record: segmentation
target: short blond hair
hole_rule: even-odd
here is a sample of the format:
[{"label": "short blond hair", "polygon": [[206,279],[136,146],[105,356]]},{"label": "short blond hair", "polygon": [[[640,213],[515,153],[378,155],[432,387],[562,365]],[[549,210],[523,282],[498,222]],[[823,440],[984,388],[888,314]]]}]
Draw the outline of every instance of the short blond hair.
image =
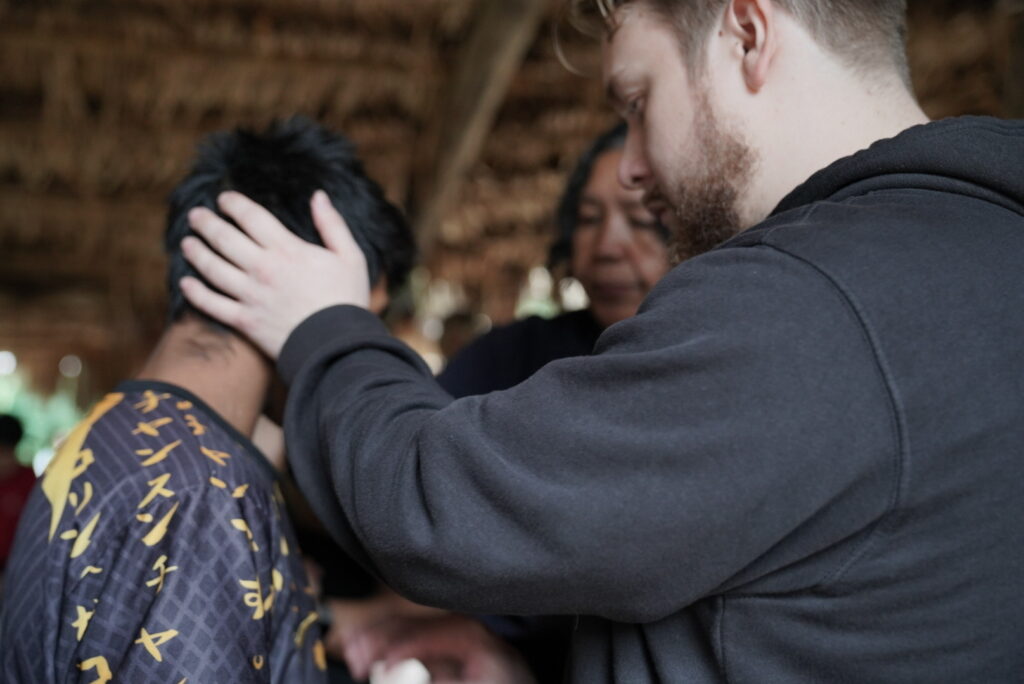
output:
[{"label": "short blond hair", "polygon": [[[906,51],[906,0],[771,0],[786,10],[807,28],[813,38],[849,66],[865,73],[894,68],[904,83],[909,86],[910,80]],[[589,35],[602,35],[615,26],[615,12],[624,6],[642,4],[653,10],[677,30],[690,73],[699,74],[704,66],[699,56],[716,21],[720,19],[729,0],[568,0],[571,24]]]}]

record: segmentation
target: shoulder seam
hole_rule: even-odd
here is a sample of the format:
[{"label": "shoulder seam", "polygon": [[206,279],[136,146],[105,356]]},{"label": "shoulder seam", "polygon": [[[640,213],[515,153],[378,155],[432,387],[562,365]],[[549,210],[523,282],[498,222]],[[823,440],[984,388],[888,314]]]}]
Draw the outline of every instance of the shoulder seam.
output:
[{"label": "shoulder seam", "polygon": [[895,515],[902,503],[908,474],[908,455],[907,434],[905,417],[899,401],[894,382],[878,342],[863,312],[849,292],[829,274],[816,264],[779,246],[763,242],[780,227],[775,227],[768,231],[759,241],[745,245],[749,247],[763,247],[801,263],[814,272],[832,288],[846,304],[861,331],[872,357],[889,402],[894,446],[893,461],[893,485],[887,510],[867,528],[868,535],[835,569],[825,575],[812,588],[823,589],[828,585],[837,581],[861,558],[884,532],[886,525]]}]

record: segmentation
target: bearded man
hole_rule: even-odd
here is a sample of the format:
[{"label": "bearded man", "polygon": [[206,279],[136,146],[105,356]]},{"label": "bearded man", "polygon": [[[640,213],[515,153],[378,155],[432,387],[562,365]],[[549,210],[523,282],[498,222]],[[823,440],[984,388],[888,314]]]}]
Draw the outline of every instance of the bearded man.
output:
[{"label": "bearded man", "polygon": [[237,194],[221,204],[254,237],[251,241],[208,212],[196,212],[194,225],[228,261],[192,240],[186,254],[227,297],[189,281],[184,290],[201,309],[246,332],[273,357],[292,388],[286,429],[292,466],[311,501],[335,533],[392,585],[415,600],[469,612],[579,614],[569,677],[578,682],[1014,681],[1024,672],[1024,457],[1024,268],[1024,124],[970,117],[929,123],[910,92],[903,46],[903,0],[576,0],[577,15],[600,26],[608,93],[630,126],[619,174],[623,183],[644,189],[653,210],[678,213],[681,243],[708,251],[679,265],[654,288],[636,316],[605,331],[593,356],[555,362],[511,390],[453,401],[435,386],[424,366],[369,313],[360,256],[338,216],[320,211],[325,241],[349,268],[328,260],[284,234],[274,220]]}]

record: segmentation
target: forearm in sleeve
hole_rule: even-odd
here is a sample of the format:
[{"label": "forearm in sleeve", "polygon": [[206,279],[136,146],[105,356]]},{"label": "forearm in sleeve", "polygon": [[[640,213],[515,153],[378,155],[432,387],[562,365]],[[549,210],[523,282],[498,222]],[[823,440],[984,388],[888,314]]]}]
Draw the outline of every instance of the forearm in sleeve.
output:
[{"label": "forearm in sleeve", "polygon": [[591,614],[627,621],[658,620],[716,589],[739,585],[831,545],[880,517],[891,499],[892,411],[872,350],[853,311],[834,286],[799,263],[765,248],[715,252],[666,278],[638,316],[605,332],[594,356],[554,362],[512,390],[452,402],[408,348],[389,337],[371,315],[347,306],[319,312],[292,334],[281,361],[282,372],[292,383],[286,426],[293,467],[304,490],[335,535],[401,593],[421,602],[473,612]]}]

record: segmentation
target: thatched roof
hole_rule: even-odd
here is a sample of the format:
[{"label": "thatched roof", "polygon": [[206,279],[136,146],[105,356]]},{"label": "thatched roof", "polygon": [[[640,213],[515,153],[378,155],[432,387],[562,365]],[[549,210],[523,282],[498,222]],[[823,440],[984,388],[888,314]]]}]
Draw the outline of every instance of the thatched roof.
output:
[{"label": "thatched roof", "polygon": [[[163,265],[160,244],[166,193],[185,172],[198,138],[208,131],[238,125],[261,125],[272,118],[302,112],[344,132],[356,142],[369,170],[418,223],[436,185],[443,144],[453,133],[445,121],[464,114],[485,125],[480,143],[464,146],[444,203],[426,241],[430,273],[461,283],[474,304],[490,307],[493,318],[508,316],[509,291],[546,257],[552,210],[568,170],[584,144],[612,121],[597,80],[570,74],[555,58],[551,36],[556,20],[556,0],[493,0],[47,0],[0,2],[0,347],[34,348],[38,369],[52,368],[63,353],[78,352],[104,370],[94,384],[102,388],[128,371],[162,323]],[[912,1],[910,46],[916,85],[926,109],[935,116],[965,113],[1007,114],[1013,98],[1011,32],[1020,1],[960,2]],[[515,61],[492,114],[470,102],[453,111],[459,88],[474,30],[514,5],[529,39],[522,50],[502,45]],[[584,70],[598,71],[598,46],[563,29],[566,53]]]}]

